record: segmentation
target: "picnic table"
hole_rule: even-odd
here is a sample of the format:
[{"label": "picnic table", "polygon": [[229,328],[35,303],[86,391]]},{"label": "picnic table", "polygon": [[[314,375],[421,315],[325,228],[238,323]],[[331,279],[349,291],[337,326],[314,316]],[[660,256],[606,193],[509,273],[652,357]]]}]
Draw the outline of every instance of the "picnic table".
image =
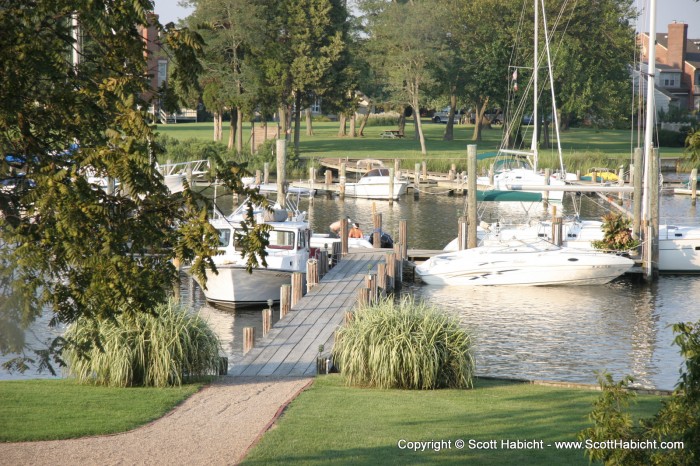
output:
[{"label": "picnic table", "polygon": [[405,136],[398,130],[385,130],[379,135],[383,138],[401,138]]}]

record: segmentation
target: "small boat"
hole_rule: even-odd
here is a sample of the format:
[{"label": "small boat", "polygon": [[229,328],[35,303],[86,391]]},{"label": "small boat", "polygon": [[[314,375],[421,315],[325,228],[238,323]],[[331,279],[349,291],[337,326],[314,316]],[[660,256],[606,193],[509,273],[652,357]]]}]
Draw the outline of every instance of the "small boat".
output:
[{"label": "small boat", "polygon": [[[401,196],[406,193],[408,182],[395,176],[392,181],[390,177],[390,170],[382,166],[375,166],[369,170],[355,183],[345,183],[345,196],[358,198],[386,200],[391,199],[397,200]],[[358,167],[361,163],[365,164],[373,162],[381,162],[369,159],[358,161]],[[393,190],[390,188],[393,181]]]},{"label": "small boat", "polygon": [[539,286],[564,285],[596,285],[608,283],[631,269],[634,263],[631,259],[614,254],[560,247],[543,240],[528,241],[515,239],[515,240],[489,242],[479,247],[434,256],[414,270],[427,285],[467,286],[504,285]]},{"label": "small boat", "polygon": [[700,226],[689,226],[659,225],[659,256],[658,271],[664,273],[700,273]]},{"label": "small boat", "polygon": [[261,304],[266,303],[270,300],[277,303],[280,299],[280,289],[282,285],[291,283],[291,277],[294,272],[305,272],[307,261],[310,256],[310,243],[311,231],[304,213],[290,217],[286,209],[274,208],[272,213],[258,209],[255,213],[258,223],[265,223],[273,227],[269,234],[269,245],[265,248],[267,267],[256,267],[250,274],[246,269],[246,263],[236,239],[236,233],[242,233],[241,221],[246,213],[245,202],[233,214],[212,219],[209,221],[219,232],[220,254],[212,258],[218,272],[206,271],[206,288],[202,286],[207,301],[215,304],[234,306]]}]

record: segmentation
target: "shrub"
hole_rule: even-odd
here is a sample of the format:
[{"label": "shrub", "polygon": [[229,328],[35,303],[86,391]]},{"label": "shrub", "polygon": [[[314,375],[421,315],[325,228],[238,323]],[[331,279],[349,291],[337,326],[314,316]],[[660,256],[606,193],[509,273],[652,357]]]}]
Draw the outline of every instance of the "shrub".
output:
[{"label": "shrub", "polygon": [[[680,347],[681,354],[685,359],[679,382],[671,396],[662,402],[659,412],[652,418],[641,420],[638,425],[634,424],[628,410],[629,401],[634,398],[626,388],[632,380],[629,376],[616,384],[608,373],[598,378],[603,392],[589,416],[594,425],[578,433],[579,440],[589,439],[596,441],[617,440],[622,441],[643,440],[656,442],[656,449],[650,448],[629,449],[615,448],[591,448],[585,452],[591,461],[602,461],[607,464],[628,465],[697,465],[700,458],[700,322],[696,323],[678,323],[672,326],[676,337],[674,343]],[[662,442],[682,442],[682,447],[661,449]]]},{"label": "shrub", "polygon": [[604,234],[603,240],[591,241],[592,246],[597,249],[620,251],[626,251],[635,249],[640,245],[639,241],[633,238],[631,230],[631,220],[620,213],[613,212],[606,214],[603,218],[603,222],[602,227]]},{"label": "shrub", "polygon": [[375,305],[366,306],[357,310],[351,322],[337,332],[333,352],[334,360],[349,385],[356,385],[383,388],[423,389],[446,388],[471,388],[474,369],[474,362],[472,354],[472,338],[460,325],[456,319],[438,311],[424,303],[415,303],[411,297],[405,297],[398,303],[389,297]]},{"label": "shrub", "polygon": [[[94,328],[88,319],[80,318],[68,328],[65,337],[71,343],[62,353],[68,366],[69,376],[75,377],[82,383],[119,387],[136,386],[150,386],[161,387],[174,385],[179,386],[185,377],[199,377],[217,373],[220,362],[219,352],[220,344],[217,336],[200,316],[192,314],[172,300],[157,307],[152,314],[140,313],[136,314],[124,313],[113,319],[101,320]],[[80,350],[81,344],[96,338],[99,344],[89,346],[87,352]]]}]

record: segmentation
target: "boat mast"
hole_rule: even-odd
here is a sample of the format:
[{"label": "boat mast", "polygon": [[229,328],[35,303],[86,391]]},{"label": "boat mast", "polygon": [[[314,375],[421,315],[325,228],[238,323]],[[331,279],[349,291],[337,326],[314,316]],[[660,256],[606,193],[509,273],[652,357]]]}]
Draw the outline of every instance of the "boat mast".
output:
[{"label": "boat mast", "polygon": [[534,52],[533,75],[533,134],[531,148],[533,155],[533,171],[537,173],[538,165],[538,148],[539,136],[538,131],[539,127],[538,108],[538,76],[539,72],[538,41],[538,29],[539,16],[538,11],[539,0],[534,0]]},{"label": "boat mast", "polygon": [[652,140],[655,116],[655,76],[656,70],[655,66],[656,26],[656,0],[649,0],[649,29],[647,83],[644,148],[644,180],[642,200],[642,217],[644,228],[647,232],[644,236],[644,250],[646,254],[645,269],[647,279],[653,275],[652,259],[652,242],[651,201],[651,177],[656,175],[651,171],[651,159],[654,155],[653,153]]},{"label": "boat mast", "polygon": [[547,28],[547,24],[545,6],[543,0],[542,5],[543,29],[545,36],[545,49],[547,56],[547,62],[549,75],[549,79],[552,103],[552,112],[556,138],[557,142],[557,147],[562,177],[564,177],[565,173],[560,138],[560,132],[554,84],[553,77],[553,73],[551,55],[550,51],[549,32]]}]

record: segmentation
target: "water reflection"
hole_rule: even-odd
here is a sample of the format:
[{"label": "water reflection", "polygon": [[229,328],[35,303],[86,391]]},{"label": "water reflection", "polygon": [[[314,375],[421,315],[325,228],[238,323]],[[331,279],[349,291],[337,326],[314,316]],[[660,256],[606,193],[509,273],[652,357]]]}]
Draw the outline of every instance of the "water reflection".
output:
[{"label": "water reflection", "polygon": [[[448,288],[430,287],[415,283],[405,285],[403,292],[425,299],[459,318],[462,323],[474,332],[478,374],[487,375],[595,383],[594,370],[608,369],[618,379],[627,374],[632,375],[639,386],[672,389],[677,381],[681,361],[670,325],[677,322],[694,322],[700,319],[700,311],[694,299],[700,295],[700,276],[663,276],[649,287],[623,278],[604,286],[586,287],[528,287]],[[410,248],[440,249],[457,235],[457,218],[464,213],[464,198],[423,194],[418,200],[409,195],[389,206],[388,202],[316,197],[312,205],[302,201],[301,208],[308,211],[312,229],[325,233],[329,224],[343,217],[349,217],[360,223],[367,234],[371,229],[373,210],[382,213],[384,229],[396,237],[399,219],[407,219]],[[261,308],[226,310],[207,306],[200,288],[188,275],[182,275],[180,293],[182,302],[208,320],[221,339],[226,356],[236,359],[242,352],[242,327],[255,327],[256,338],[262,334]],[[697,213],[687,197],[662,196],[662,216],[688,224],[697,223]],[[528,211],[517,203],[509,207],[485,205],[480,210],[487,221],[514,217],[519,211],[519,219],[546,215],[547,210],[540,205],[531,206]],[[602,213],[597,199],[586,199],[576,210],[575,203],[568,201],[556,208],[569,216],[579,211],[584,218],[599,219]],[[31,326],[33,338],[43,341],[49,339],[46,318]],[[0,379],[18,378],[1,371]],[[273,309],[273,323],[279,318],[278,309]],[[37,377],[34,372],[24,377]]]}]

